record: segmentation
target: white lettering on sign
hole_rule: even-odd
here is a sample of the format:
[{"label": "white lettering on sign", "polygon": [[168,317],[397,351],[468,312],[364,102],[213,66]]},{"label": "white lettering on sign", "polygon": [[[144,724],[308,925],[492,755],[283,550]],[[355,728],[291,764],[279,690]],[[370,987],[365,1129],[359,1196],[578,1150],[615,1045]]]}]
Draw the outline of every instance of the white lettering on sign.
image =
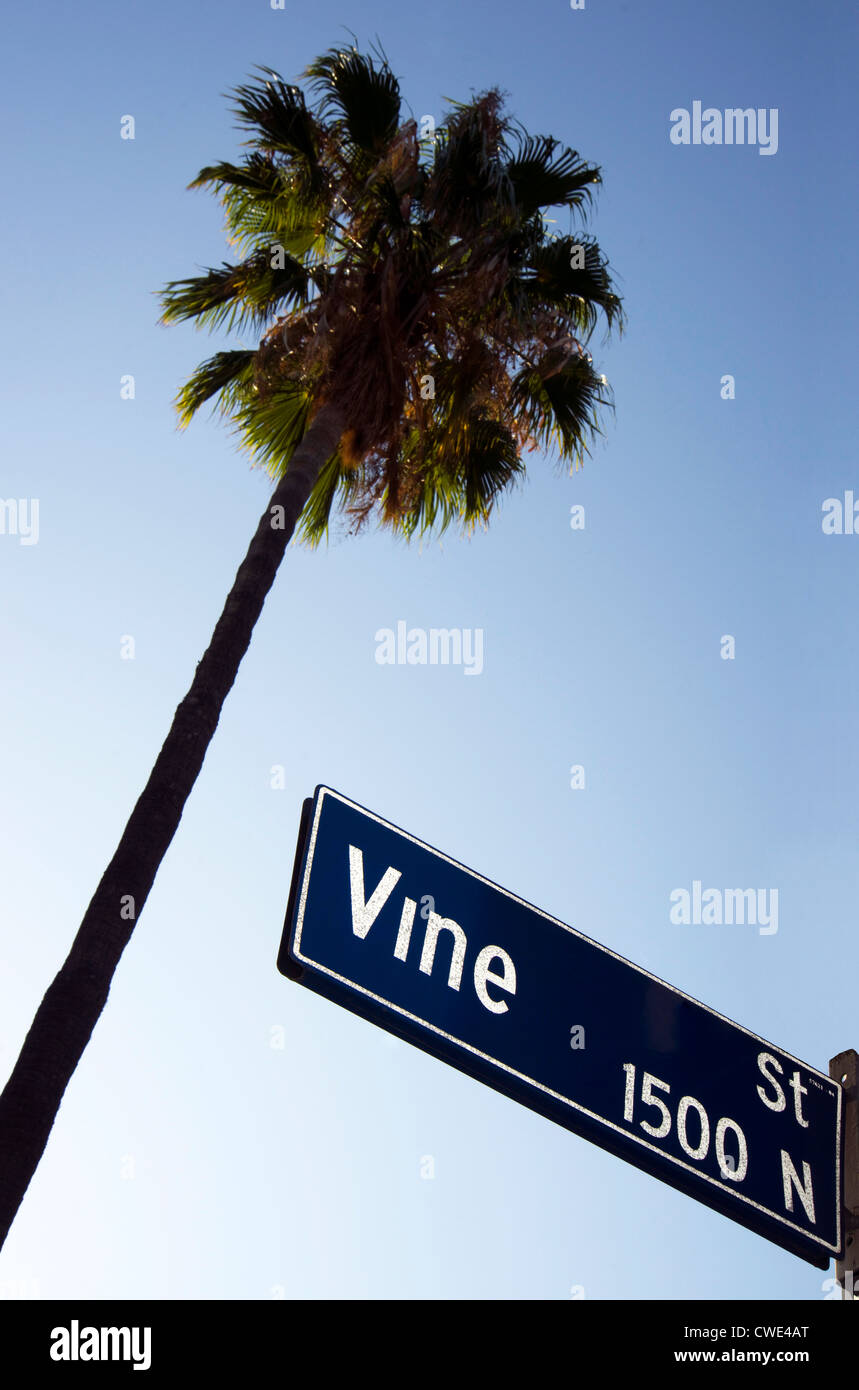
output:
[{"label": "white lettering on sign", "polygon": [[394,952],[394,957],[405,962],[407,956],[417,903],[407,896],[404,900]]},{"label": "white lettering on sign", "polygon": [[[767,1067],[773,1068],[782,1076],[783,1069],[778,1060],[769,1053],[763,1052],[758,1056],[758,1065],[761,1072],[776,1092],[774,1099],[767,1096],[761,1086],[756,1087],[757,1093],[766,1106],[777,1112],[785,1111],[786,1105],[786,1097],[783,1089],[777,1080],[768,1072]],[[797,1123],[804,1128],[808,1128],[808,1122],[802,1115],[802,1097],[808,1094],[808,1089],[801,1084],[801,1073],[796,1069],[788,1083],[794,1095],[794,1110]]]},{"label": "white lettering on sign", "polygon": [[365,903],[364,892],[363,856],[361,851],[350,845],[349,849],[351,900],[353,931],[360,939],[364,939],[373,923],[401,877],[400,872],[389,867],[369,899]]},{"label": "white lettering on sign", "polygon": [[[693,1097],[684,1095],[678,1103],[676,1113],[676,1131],[680,1146],[688,1157],[699,1162],[706,1158],[710,1144],[710,1120],[704,1105]],[[718,1120],[715,1133],[715,1154],[722,1179],[737,1183],[743,1182],[748,1169],[748,1148],[744,1132],[734,1120],[724,1117]],[[785,1211],[794,1213],[794,1196],[798,1197],[809,1223],[816,1224],[811,1168],[806,1160],[802,1160],[802,1178],[786,1150],[780,1149],[781,1176]],[[672,1130],[672,1115],[668,1105],[657,1092],[670,1096],[671,1088],[668,1084],[646,1071],[642,1073],[639,1104],[657,1111],[659,1123],[639,1118],[638,1125],[652,1138],[665,1139]],[[755,1086],[758,1097],[772,1112],[781,1113],[787,1109],[785,1090],[776,1077],[783,1075],[783,1066],[771,1053],[763,1052],[757,1057],[758,1069],[772,1089],[772,1095],[760,1085]],[[626,1123],[633,1124],[636,1107],[636,1065],[626,1062],[622,1067],[625,1074],[623,1118]],[[801,1073],[797,1068],[788,1083],[794,1095],[794,1116],[799,1126],[806,1130],[809,1125],[802,1112],[802,1097],[808,1094],[808,1087],[801,1085]],[[697,1143],[692,1142],[687,1131],[687,1118],[690,1110],[696,1114]],[[731,1132],[730,1147],[738,1149],[736,1154],[727,1152],[726,1137]]]},{"label": "white lettering on sign", "polygon": [[[709,1147],[710,1137],[709,1119],[703,1106],[697,1100],[690,1096],[684,1096],[679,1103],[677,1114],[677,1133],[681,1146],[688,1156],[696,1160],[702,1160],[706,1155]],[[691,1108],[697,1113],[700,1135],[698,1145],[690,1144],[687,1134],[687,1114]]]},{"label": "white lettering on sign", "polygon": [[430,975],[432,972],[439,933],[443,930],[452,933],[453,943],[450,968],[448,978],[448,986],[459,991],[467,945],[467,938],[461,926],[450,918],[443,918],[434,912],[430,912],[426,927],[419,968],[422,973]]},{"label": "white lettering on sign", "polygon": [[771,1054],[764,1052],[758,1055],[758,1067],[764,1077],[772,1085],[776,1097],[770,1098],[759,1084],[756,1089],[758,1096],[764,1104],[775,1112],[782,1112],[786,1106],[786,1101],[784,1092],[778,1081],[768,1072],[768,1067],[775,1069],[780,1074],[784,1073],[780,1063]]},{"label": "white lettering on sign", "polygon": [[[711,1134],[710,1120],[704,1105],[693,1096],[682,1096],[677,1106],[676,1121],[677,1138],[684,1152],[695,1161],[702,1162],[708,1154]],[[724,1117],[717,1121],[715,1140],[715,1152],[721,1176],[735,1182],[741,1182],[746,1174],[748,1163],[747,1145],[743,1132],[737,1123],[731,1119]],[[671,1111],[656,1091],[670,1095],[670,1084],[645,1071],[642,1076],[640,1102],[644,1105],[655,1109],[660,1117],[658,1125],[643,1119],[639,1120],[640,1127],[653,1138],[664,1139],[669,1135],[672,1125]],[[625,1078],[623,1119],[631,1124],[634,1118],[636,1089],[636,1066],[631,1063],[624,1063]],[[687,1129],[689,1110],[695,1112],[697,1126],[700,1130],[697,1144],[692,1144]],[[737,1157],[726,1154],[725,1137],[729,1129],[733,1132],[738,1150]]]},{"label": "white lettering on sign", "polygon": [[[717,1125],[715,1145],[717,1158],[722,1178],[740,1183],[745,1177],[748,1165],[748,1154],[746,1141],[742,1130],[732,1119],[721,1118]],[[725,1137],[729,1129],[733,1132],[738,1149],[737,1157],[726,1152]]]},{"label": "white lettering on sign", "polygon": [[804,1128],[808,1128],[808,1121],[803,1118],[801,1097],[808,1094],[807,1088],[803,1087],[800,1082],[800,1074],[798,1070],[794,1072],[789,1084],[794,1093],[795,1117],[799,1125]]},{"label": "white lettering on sign", "polygon": [[[402,877],[401,871],[389,866],[368,900],[366,894],[362,849],[349,844],[349,867],[352,929],[355,936],[364,940]],[[487,945],[479,951],[473,966],[474,989],[479,1001],[489,1012],[500,1015],[509,1011],[507,1002],[490,994],[490,987],[514,996],[517,982],[515,965],[509,954],[498,945]],[[428,912],[418,969],[425,975],[432,976],[440,934],[445,931],[451,937],[451,955],[447,978],[447,986],[459,992],[468,948],[467,934],[460,924],[433,911]],[[416,898],[405,896],[393,953],[396,960],[407,961],[417,906]],[[494,963],[500,964],[500,970],[491,967]]]},{"label": "white lettering on sign", "polygon": [[[488,995],[487,987],[490,983],[510,994],[516,994],[516,973],[514,964],[507,952],[496,946],[487,946],[481,950],[476,959],[474,969],[474,986],[480,1001],[490,1012],[503,1013],[509,1008],[505,1000],[494,1000]],[[491,960],[500,960],[503,967],[503,974],[499,975],[488,968]]]},{"label": "white lettering on sign", "polygon": [[806,1161],[802,1161],[803,1177],[801,1184],[795,1167],[790,1157],[785,1150],[781,1150],[781,1160],[785,1208],[790,1212],[794,1211],[793,1198],[794,1188],[798,1196],[808,1218],[812,1223],[816,1222],[811,1173],[809,1165]]}]

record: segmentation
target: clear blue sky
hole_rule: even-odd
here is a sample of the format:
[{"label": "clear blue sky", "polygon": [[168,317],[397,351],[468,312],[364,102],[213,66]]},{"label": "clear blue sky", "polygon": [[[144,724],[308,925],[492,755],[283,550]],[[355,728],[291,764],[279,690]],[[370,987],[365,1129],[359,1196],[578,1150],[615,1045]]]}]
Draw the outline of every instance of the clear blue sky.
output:
[{"label": "clear blue sky", "polygon": [[[630,322],[624,339],[592,348],[616,393],[617,411],[584,471],[569,478],[539,456],[486,535],[409,548],[379,535],[288,553],[197,786],[0,1263],[0,1292],[59,1297],[429,1297],[606,1298],[821,1298],[826,1275],[594,1147],[281,978],[275,968],[301,801],[324,781],[815,1066],[859,1040],[856,1019],[857,776],[855,595],[859,537],[822,533],[822,502],[859,486],[855,452],[855,15],[839,0],[691,5],[684,1],[505,4],[267,3],[14,6],[5,20],[2,102],[6,365],[0,497],[40,499],[39,544],[2,535],[0,1066],[8,1073],[38,1001],[60,963],[201,654],[269,490],[218,422],[204,417],[179,434],[170,402],[189,370],[227,340],[158,325],[156,290],[228,257],[217,202],[184,187],[202,166],[240,151],[224,92],[263,63],[294,79],[310,59],[347,35],[382,41],[415,115],[444,115],[444,101],[498,83],[529,130],[554,134],[603,167],[604,183],[591,224],[616,272]],[[401,618],[411,625],[484,629],[485,671],[473,680],[454,668],[378,666],[373,634]],[[668,895],[698,879],[706,885],[778,888],[779,931],[672,925]],[[705,106],[779,109],[779,149],[671,144],[670,111]],[[570,530],[570,507],[585,505],[586,529]],[[570,789],[570,765],[585,766],[586,788]],[[135,141],[119,139],[124,114],[136,118]],[[134,374],[135,400],[120,399],[122,375]],[[720,658],[722,635],[735,637],[735,660]],[[135,637],[135,660],[120,659],[122,636]],[[723,375],[735,376],[735,400],[720,397]],[[285,789],[270,788],[272,766],[284,765]]]}]

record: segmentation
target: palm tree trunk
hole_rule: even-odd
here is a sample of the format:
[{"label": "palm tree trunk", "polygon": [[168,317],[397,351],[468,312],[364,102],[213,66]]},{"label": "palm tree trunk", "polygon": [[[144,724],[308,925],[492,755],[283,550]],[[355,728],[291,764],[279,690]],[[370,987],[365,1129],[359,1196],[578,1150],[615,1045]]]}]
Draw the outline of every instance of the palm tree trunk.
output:
[{"label": "palm tree trunk", "polygon": [[172,726],[115,852],[88,907],[67,958],[41,1002],[10,1077],[0,1097],[0,1248],[5,1238],[42,1155],[67,1086],[107,1000],[114,973],[177,828],[265,600],[297,522],[323,465],[335,450],[346,424],[338,406],[328,404],[319,409],[262,517],[189,690],[175,713]]}]

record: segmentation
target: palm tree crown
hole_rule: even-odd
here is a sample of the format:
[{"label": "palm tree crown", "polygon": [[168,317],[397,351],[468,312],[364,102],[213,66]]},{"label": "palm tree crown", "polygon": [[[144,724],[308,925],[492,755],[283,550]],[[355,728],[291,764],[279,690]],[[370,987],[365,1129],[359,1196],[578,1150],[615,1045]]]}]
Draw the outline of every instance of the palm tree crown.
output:
[{"label": "palm tree crown", "polygon": [[348,426],[316,481],[300,522],[303,538],[314,543],[326,533],[335,501],[356,528],[372,517],[407,536],[459,521],[467,528],[487,521],[494,502],[523,473],[522,448],[555,445],[561,459],[580,466],[610,391],[584,348],[602,311],[608,329],[624,322],[603,255],[593,237],[549,234],[544,209],[585,211],[601,172],[551,137],[528,135],[504,113],[501,94],[494,89],[453,107],[438,129],[420,139],[415,120],[402,123],[399,85],[382,54],[375,60],[352,49],[328,51],[305,70],[318,100],[313,111],[299,88],[270,72],[234,90],[235,108],[250,150],[242,162],[204,167],[190,187],[211,186],[221,195],[229,238],[244,259],[168,285],[162,295],[163,321],[252,330],[263,336],[254,349],[221,351],[202,363],[178,395],[179,416],[184,424],[207,399],[217,399],[256,461],[279,478],[315,415],[325,403],[336,402]]}]

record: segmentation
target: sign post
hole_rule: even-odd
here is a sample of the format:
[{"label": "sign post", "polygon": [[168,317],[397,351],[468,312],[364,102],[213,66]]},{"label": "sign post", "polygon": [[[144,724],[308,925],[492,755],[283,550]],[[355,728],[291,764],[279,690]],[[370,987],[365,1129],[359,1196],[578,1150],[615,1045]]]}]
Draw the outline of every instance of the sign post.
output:
[{"label": "sign post", "polygon": [[842,1164],[843,1089],[836,1081],[327,787],[319,787],[305,806],[278,966],[282,973],[683,1191],[822,1269],[843,1253]]},{"label": "sign post", "polygon": [[844,1136],[844,1212],[845,1230],[844,1255],[836,1264],[836,1275],[843,1291],[843,1299],[850,1300],[859,1299],[859,1057],[854,1049],[847,1049],[830,1060],[829,1074],[843,1089],[845,1097]]}]

